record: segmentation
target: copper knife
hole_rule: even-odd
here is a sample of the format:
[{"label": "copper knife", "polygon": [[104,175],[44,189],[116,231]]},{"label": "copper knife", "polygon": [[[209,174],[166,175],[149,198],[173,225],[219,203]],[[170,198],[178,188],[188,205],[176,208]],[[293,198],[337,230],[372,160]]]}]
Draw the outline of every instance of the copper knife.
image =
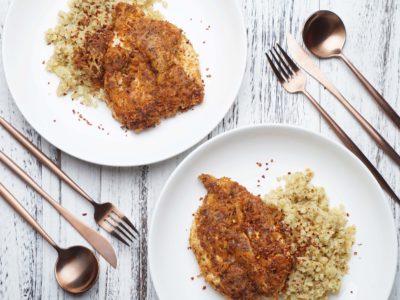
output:
[{"label": "copper knife", "polygon": [[10,158],[1,151],[0,152],[0,161],[4,164],[13,172],[32,188],[46,200],[66,219],[97,252],[113,267],[116,268],[117,264],[117,259],[115,251],[110,243],[102,236],[96,231],[92,229],[78,219],[56,201],[46,192],[23,170]]},{"label": "copper knife", "polygon": [[328,79],[316,64],[312,60],[302,47],[298,43],[291,34],[287,34],[287,41],[289,52],[297,64],[327,89],[332,95],[336,97],[339,101],[356,119],[360,124],[386,154],[391,157],[396,164],[400,167],[400,156],[393,148],[367,120],[361,115],[339,91]]}]

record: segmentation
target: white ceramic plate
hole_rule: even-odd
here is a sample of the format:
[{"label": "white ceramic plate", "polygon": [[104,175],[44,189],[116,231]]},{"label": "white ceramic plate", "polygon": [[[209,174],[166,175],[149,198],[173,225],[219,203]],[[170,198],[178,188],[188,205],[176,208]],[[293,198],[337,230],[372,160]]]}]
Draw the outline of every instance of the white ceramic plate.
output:
[{"label": "white ceramic plate", "polygon": [[[70,95],[62,98],[55,96],[59,78],[46,71],[42,62],[51,56],[53,48],[46,45],[44,37],[45,32],[56,25],[58,11],[67,9],[67,0],[43,0],[37,1],[13,0],[5,24],[3,39],[3,58],[6,77],[12,95],[20,111],[37,132],[58,148],[78,158],[98,164],[117,166],[132,166],[152,163],[163,160],[178,154],[194,145],[207,135],[222,119],[233,102],[241,83],[246,61],[246,36],[239,4],[234,0],[167,0],[168,6],[161,9],[167,19],[184,30],[199,54],[203,79],[205,83],[205,102],[190,111],[164,121],[155,128],[139,134],[127,133],[122,130],[119,123],[113,119],[109,110],[103,102],[96,108],[89,108],[70,100]],[[94,125],[89,126],[72,113],[73,108]]]},{"label": "white ceramic plate", "polygon": [[[282,125],[263,125],[234,130],[219,136],[202,145],[188,156],[173,173],[165,185],[154,211],[149,239],[149,262],[152,279],[159,298],[165,300],[224,299],[209,286],[203,291],[204,279],[196,277],[200,272],[194,256],[188,248],[189,231],[193,219],[192,215],[200,204],[199,198],[205,195],[205,190],[197,178],[201,173],[208,173],[218,177],[227,176],[242,184],[255,194],[265,194],[277,184],[275,178],[290,171],[301,171],[308,167],[315,171],[314,184],[324,186],[332,206],[343,204],[349,213],[349,223],[357,225],[356,243],[353,249],[359,254],[351,258],[349,274],[345,276],[340,294],[330,298],[347,300],[356,299],[371,300],[388,299],[394,279],[397,262],[397,242],[394,223],[389,206],[379,185],[362,163],[344,147],[317,134],[298,128]],[[257,166],[255,162],[269,162],[269,171]],[[266,174],[266,179],[262,179],[262,174]],[[261,181],[259,188],[257,180]],[[190,277],[195,277],[193,282]]]}]

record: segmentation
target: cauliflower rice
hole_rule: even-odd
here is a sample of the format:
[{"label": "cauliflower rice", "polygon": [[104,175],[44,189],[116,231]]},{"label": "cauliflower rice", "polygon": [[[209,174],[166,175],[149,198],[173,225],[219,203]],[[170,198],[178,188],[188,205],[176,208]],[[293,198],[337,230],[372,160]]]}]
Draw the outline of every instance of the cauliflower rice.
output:
[{"label": "cauliflower rice", "polygon": [[302,300],[311,299],[315,300],[328,299],[328,296],[339,292],[342,278],[348,271],[348,263],[351,256],[351,250],[355,240],[356,226],[348,226],[346,213],[343,207],[330,208],[324,188],[314,186],[310,183],[314,175],[312,171],[308,169],[304,172],[292,173],[277,180],[285,180],[285,186],[275,189],[263,198],[265,202],[278,206],[285,214],[285,223],[291,228],[294,239],[293,250],[305,249],[297,259],[297,263],[287,282],[287,288],[283,293],[283,298],[293,300],[297,299]]},{"label": "cauliflower rice", "polygon": [[69,12],[60,11],[58,15],[59,19],[56,27],[47,31],[45,36],[47,43],[54,45],[54,53],[47,63],[47,70],[54,73],[61,79],[57,91],[57,95],[62,96],[72,92],[72,99],[81,99],[82,103],[87,105],[96,104],[95,99],[104,99],[104,93],[103,89],[95,90],[83,72],[77,69],[74,65],[74,51],[83,45],[85,41],[85,37],[87,33],[94,32],[109,24],[112,20],[112,9],[115,4],[119,2],[123,2],[136,5],[145,12],[146,15],[152,18],[161,19],[161,14],[153,8],[154,2],[161,2],[158,0],[69,0]]}]

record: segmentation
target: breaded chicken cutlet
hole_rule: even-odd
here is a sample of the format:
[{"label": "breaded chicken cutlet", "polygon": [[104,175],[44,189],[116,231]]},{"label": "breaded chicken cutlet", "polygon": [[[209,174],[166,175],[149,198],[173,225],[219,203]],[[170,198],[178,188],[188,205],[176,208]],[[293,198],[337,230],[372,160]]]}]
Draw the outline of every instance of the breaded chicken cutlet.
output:
[{"label": "breaded chicken cutlet", "polygon": [[277,297],[279,293],[285,286],[288,277],[294,266],[294,258],[290,250],[290,240],[288,230],[283,223],[283,213],[274,206],[265,204],[260,197],[253,195],[242,186],[226,177],[219,179],[203,174],[199,178],[208,192],[196,214],[191,230],[190,239],[190,245],[195,255],[202,274],[207,282],[228,299],[258,300],[262,297]]},{"label": "breaded chicken cutlet", "polygon": [[160,123],[161,119],[173,116],[180,112],[185,111],[202,102],[204,95],[204,89],[200,74],[198,59],[191,44],[179,28],[169,22],[146,18],[143,12],[137,10],[135,6],[123,3],[118,3],[115,9],[114,24],[113,30],[114,34],[113,44],[108,49],[105,56],[104,65],[105,70],[104,85],[107,96],[107,103],[113,112],[113,116],[125,126],[138,132],[144,129],[152,127]]},{"label": "breaded chicken cutlet", "polygon": [[137,132],[156,126],[162,119],[174,116],[178,113],[185,111],[202,102],[204,97],[204,85],[201,77],[198,57],[190,42],[179,28],[166,21],[153,19],[146,16],[137,6],[120,2],[113,9],[112,23],[108,27],[104,27],[92,34],[86,34],[85,43],[75,54],[74,59],[76,67],[85,73],[95,90],[103,88],[105,92],[105,99],[115,118],[125,127]]}]

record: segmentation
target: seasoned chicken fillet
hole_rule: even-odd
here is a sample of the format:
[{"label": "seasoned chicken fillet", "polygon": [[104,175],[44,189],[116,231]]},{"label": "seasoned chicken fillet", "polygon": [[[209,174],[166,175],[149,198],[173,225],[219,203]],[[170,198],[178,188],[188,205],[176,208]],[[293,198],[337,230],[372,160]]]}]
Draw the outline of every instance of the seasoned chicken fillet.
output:
[{"label": "seasoned chicken fillet", "polygon": [[290,250],[290,242],[288,229],[283,225],[283,214],[278,208],[265,204],[260,197],[253,195],[242,186],[226,177],[219,179],[204,174],[199,177],[208,192],[196,214],[191,230],[190,239],[190,245],[195,255],[203,276],[207,282],[228,299],[241,299],[256,300],[262,297],[277,297],[279,292],[284,288],[288,277],[294,265],[294,259]]},{"label": "seasoned chicken fillet", "polygon": [[179,28],[168,22],[148,18],[136,6],[118,2],[114,11],[113,36],[104,58],[104,88],[107,96],[106,100],[113,113],[114,117],[126,127],[138,132],[156,125],[164,118],[173,116],[180,112],[185,111],[202,102],[204,97],[204,86],[200,75],[198,58],[191,44]]}]

